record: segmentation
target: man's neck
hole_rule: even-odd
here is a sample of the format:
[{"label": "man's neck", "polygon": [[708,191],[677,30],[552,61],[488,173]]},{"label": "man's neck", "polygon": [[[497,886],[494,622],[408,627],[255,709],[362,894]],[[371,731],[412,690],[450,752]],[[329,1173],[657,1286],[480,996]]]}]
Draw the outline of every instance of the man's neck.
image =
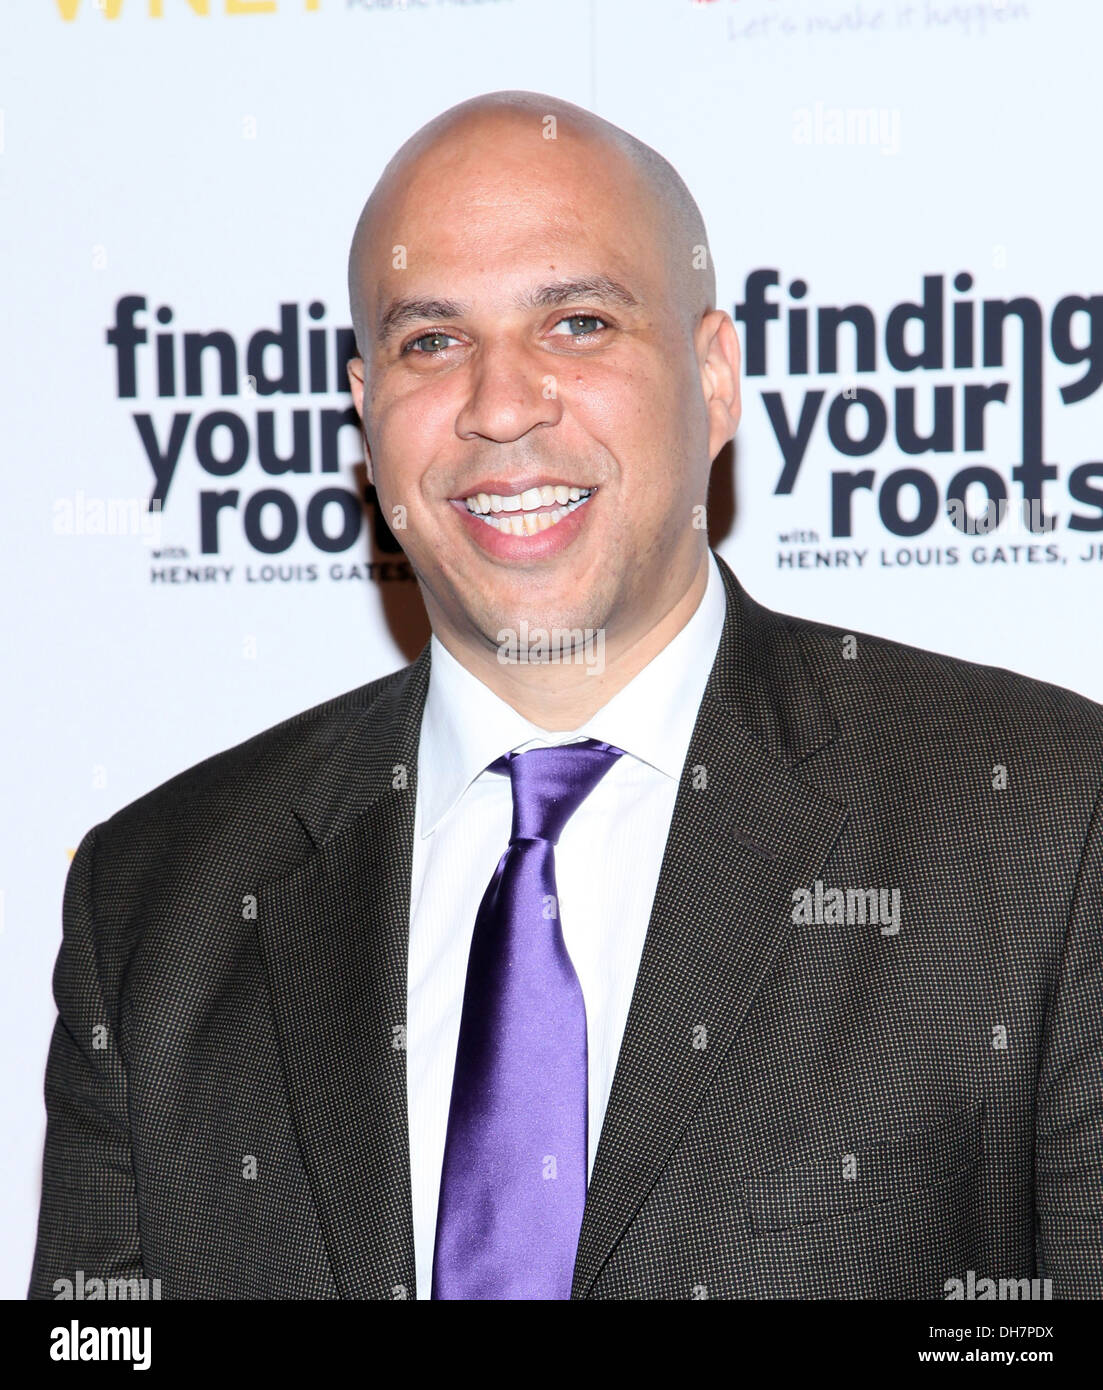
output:
[{"label": "man's neck", "polygon": [[706,548],[690,584],[656,622],[616,643],[604,641],[599,664],[588,652],[586,661],[500,661],[494,651],[457,642],[453,633],[437,632],[438,638],[454,658],[498,696],[536,726],[550,732],[569,732],[578,728],[607,703],[668,645],[689,621],[701,603],[708,581],[710,555]]}]

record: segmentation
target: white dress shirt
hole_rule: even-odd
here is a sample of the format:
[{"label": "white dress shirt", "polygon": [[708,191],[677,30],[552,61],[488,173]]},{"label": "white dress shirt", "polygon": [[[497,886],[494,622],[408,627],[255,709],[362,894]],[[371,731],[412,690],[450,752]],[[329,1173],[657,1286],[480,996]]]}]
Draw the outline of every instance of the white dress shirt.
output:
[{"label": "white dress shirt", "polygon": [[710,550],[706,591],[693,616],[659,654],[578,730],[552,734],[534,725],[491,691],[432,637],[430,677],[420,734],[411,889],[407,1031],[408,1106],[417,1297],[430,1297],[437,1206],[469,949],[478,907],[510,837],[513,810],[510,778],[485,770],[504,753],[592,738],[625,750],[565,826],[554,854],[561,927],[586,1003],[589,1087],[588,1172],[592,1170],[687,749],[723,627],[726,606],[722,579]]}]

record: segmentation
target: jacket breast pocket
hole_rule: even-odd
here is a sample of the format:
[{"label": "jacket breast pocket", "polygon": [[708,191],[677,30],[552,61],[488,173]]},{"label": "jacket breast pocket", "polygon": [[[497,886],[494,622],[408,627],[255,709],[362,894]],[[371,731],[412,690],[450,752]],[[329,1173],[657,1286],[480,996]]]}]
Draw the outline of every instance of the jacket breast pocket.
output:
[{"label": "jacket breast pocket", "polygon": [[910,1197],[936,1189],[978,1164],[983,1150],[984,1101],[978,1101],[927,1127],[904,1127],[901,1132],[843,1140],[796,1165],[745,1176],[743,1190],[754,1234],[797,1230],[852,1213],[876,1214],[878,1207],[887,1210]]}]

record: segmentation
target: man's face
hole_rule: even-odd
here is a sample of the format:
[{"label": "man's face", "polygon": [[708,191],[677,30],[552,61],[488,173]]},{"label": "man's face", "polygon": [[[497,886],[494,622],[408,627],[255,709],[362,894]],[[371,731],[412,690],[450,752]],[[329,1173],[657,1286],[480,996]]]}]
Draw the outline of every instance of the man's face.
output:
[{"label": "man's face", "polygon": [[[382,201],[361,267],[367,335],[362,383],[352,380],[379,500],[417,574],[437,636],[497,646],[499,630],[519,626],[605,629],[610,641],[632,641],[671,607],[671,583],[692,577],[704,538],[693,509],[704,502],[711,454],[699,352],[701,336],[679,293],[658,211],[630,165],[598,146],[543,140],[539,125],[460,137],[424,153]],[[673,248],[688,261],[694,248]]]}]

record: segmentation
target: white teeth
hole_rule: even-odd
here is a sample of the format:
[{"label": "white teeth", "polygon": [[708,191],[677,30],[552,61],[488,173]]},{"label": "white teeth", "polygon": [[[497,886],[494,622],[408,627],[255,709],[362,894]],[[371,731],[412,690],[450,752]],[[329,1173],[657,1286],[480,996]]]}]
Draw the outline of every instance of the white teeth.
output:
[{"label": "white teeth", "polygon": [[566,505],[571,502],[577,502],[590,495],[593,490],[560,484],[529,488],[524,493],[507,496],[480,492],[465,498],[465,504],[469,512],[480,515],[536,511],[538,509]]},{"label": "white teeth", "polygon": [[[593,491],[573,489],[580,492],[580,498],[555,507],[552,511],[529,511],[522,514],[504,515],[485,514],[471,507],[482,522],[505,533],[520,537],[537,534],[556,525],[565,517],[588,501]],[[504,504],[510,499],[501,499],[503,503],[503,514],[510,509]],[[473,498],[468,501],[473,503],[478,501]]]}]

